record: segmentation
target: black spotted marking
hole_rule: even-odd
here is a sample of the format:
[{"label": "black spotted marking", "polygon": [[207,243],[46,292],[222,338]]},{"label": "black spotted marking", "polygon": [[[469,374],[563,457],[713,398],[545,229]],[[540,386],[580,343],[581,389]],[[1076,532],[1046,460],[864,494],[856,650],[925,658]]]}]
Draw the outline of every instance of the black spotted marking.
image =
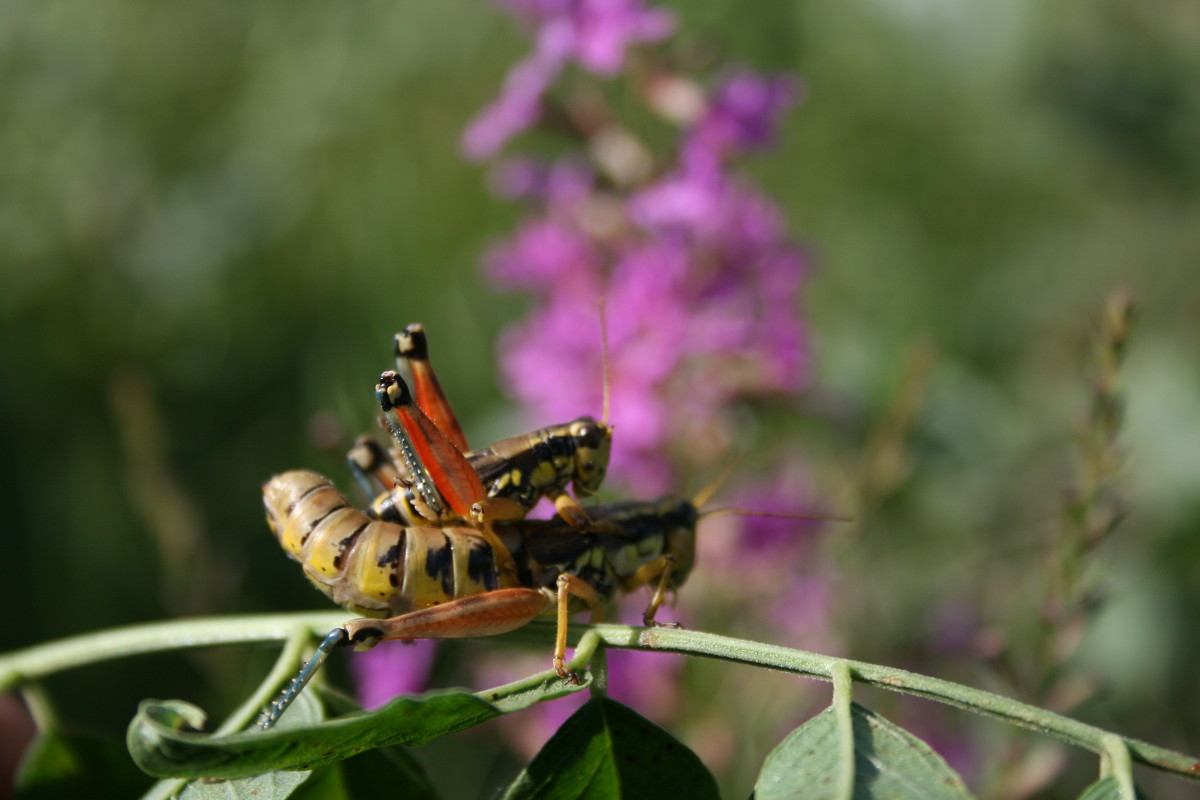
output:
[{"label": "black spotted marking", "polygon": [[396,545],[389,549],[385,559],[381,559],[379,566],[391,565],[393,569],[388,576],[389,584],[394,588],[400,587],[403,577],[402,573],[407,543],[407,530],[401,527]]},{"label": "black spotted marking", "polygon": [[331,508],[319,518],[310,523],[308,529],[301,538],[299,546],[303,547],[315,529],[331,515],[343,509],[348,507],[348,503],[344,502],[332,508]]},{"label": "black spotted marking", "polygon": [[470,547],[468,555],[467,572],[470,580],[485,587],[489,591],[498,588],[498,577],[493,550],[487,542],[481,542]]},{"label": "black spotted marking", "polygon": [[439,547],[430,547],[426,556],[425,567],[427,575],[432,578],[440,580],[442,590],[447,597],[454,597],[453,545],[449,537],[442,533],[443,545]]},{"label": "black spotted marking", "polygon": [[403,525],[407,524],[407,520],[396,500],[395,489],[385,495],[383,499],[372,504],[367,514],[380,520]]},{"label": "black spotted marking", "polygon": [[335,557],[333,563],[334,568],[340,572],[343,568],[345,553],[352,547],[369,523],[365,522],[352,533],[338,543],[338,553]]},{"label": "black spotted marking", "polygon": [[406,531],[401,529],[399,538],[397,544],[393,545],[383,554],[378,558],[376,566],[380,567],[395,566],[399,564],[405,545]]}]

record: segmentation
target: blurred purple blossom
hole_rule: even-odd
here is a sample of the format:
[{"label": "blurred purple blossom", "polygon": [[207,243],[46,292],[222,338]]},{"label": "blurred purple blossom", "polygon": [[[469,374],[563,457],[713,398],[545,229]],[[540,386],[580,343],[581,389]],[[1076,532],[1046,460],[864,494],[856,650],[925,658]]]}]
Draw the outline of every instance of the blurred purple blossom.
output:
[{"label": "blurred purple blossom", "polygon": [[799,92],[796,82],[788,76],[767,77],[744,69],[728,75],[715,89],[702,116],[688,133],[683,144],[681,162],[691,167],[767,146],[773,139],[777,121],[783,113],[795,105]]},{"label": "blurred purple blossom", "polygon": [[529,411],[533,425],[600,411],[601,347],[597,308],[601,297],[606,301],[612,377],[612,419],[620,433],[615,442],[611,475],[642,492],[667,490],[672,485],[671,447],[704,437],[718,443],[732,437],[732,406],[741,398],[795,392],[803,386],[807,370],[807,350],[797,308],[805,267],[803,253],[788,239],[778,210],[758,192],[720,171],[674,171],[629,196],[623,208],[625,224],[611,227],[617,234],[603,239],[588,229],[589,205],[613,199],[593,182],[584,193],[583,172],[573,171],[569,191],[560,188],[551,196],[551,182],[526,168],[509,173],[509,191],[528,197],[541,190],[540,209],[511,238],[494,246],[486,260],[488,273],[501,286],[530,293],[537,303],[527,318],[507,332],[501,344],[504,383]]},{"label": "blurred purple blossom", "polygon": [[666,11],[647,8],[642,0],[500,0],[500,4],[536,26],[534,52],[510,69],[499,97],[478,114],[464,133],[463,152],[472,160],[482,160],[495,154],[509,139],[532,126],[540,117],[542,96],[570,61],[595,75],[612,76],[621,70],[629,44],[657,42],[670,35],[675,27],[673,17]]},{"label": "blurred purple blossom", "polygon": [[[642,497],[679,488],[679,470],[703,472],[732,455],[741,402],[795,394],[808,379],[808,343],[798,308],[807,262],[775,203],[732,171],[737,158],[772,142],[781,116],[799,100],[800,88],[792,78],[732,70],[706,88],[697,78],[669,71],[648,55],[631,85],[650,109],[681,129],[671,151],[654,153],[604,107],[603,91],[588,96],[586,124],[568,126],[577,139],[557,159],[508,158],[494,165],[490,179],[496,194],[527,206],[529,214],[512,234],[492,246],[485,257],[485,272],[501,288],[527,294],[533,303],[527,316],[504,332],[498,346],[503,384],[525,408],[532,428],[601,412],[603,364],[598,306],[605,305],[615,439],[609,480]],[[601,79],[620,73],[631,45],[658,42],[673,32],[674,18],[640,0],[497,0],[533,28],[533,51],[510,70],[498,98],[473,119],[463,137],[464,154],[477,161],[495,156],[517,134],[541,122],[545,96],[570,63]],[[772,627],[792,644],[828,645],[829,584],[805,566],[811,561],[811,522],[721,517],[706,522],[698,559],[709,566],[684,589],[689,618],[715,608],[752,630],[754,624]],[[662,722],[678,712],[681,661],[657,654],[610,652],[610,693]],[[502,718],[516,750],[531,756],[583,699],[580,695]],[[737,505],[763,511],[806,511],[807,475],[792,461],[760,490],[738,499]],[[480,681],[493,686],[545,668],[542,655],[522,663],[510,654],[476,663]],[[631,597],[620,617],[638,625],[646,598]],[[390,665],[362,667],[363,680],[381,680]],[[660,619],[680,620],[674,609]],[[570,116],[572,96],[562,108]],[[730,597],[744,592],[740,606]]]},{"label": "blurred purple blossom", "polygon": [[470,124],[464,134],[463,150],[470,159],[483,159],[497,152],[509,139],[533,125],[538,119],[541,111],[540,98],[559,73],[563,61],[552,53],[535,53],[512,68],[506,78],[502,93],[495,101],[483,109]]},{"label": "blurred purple blossom", "polygon": [[622,68],[628,44],[658,42],[674,31],[674,19],[670,13],[660,9],[647,8],[643,0],[497,0],[500,5],[538,26],[536,51],[555,52],[573,60],[590,72],[604,76],[612,76]]},{"label": "blurred purple blossom", "polygon": [[384,641],[374,648],[351,659],[351,667],[355,676],[359,705],[369,710],[383,705],[398,695],[418,693],[426,690],[437,646],[437,640]]},{"label": "blurred purple blossom", "polygon": [[[608,696],[631,707],[660,724],[667,724],[681,714],[683,700],[679,676],[684,661],[675,654],[627,650],[607,650],[608,670]],[[517,754],[528,760],[533,758],[545,743],[571,715],[587,702],[590,693],[579,692],[552,702],[541,703],[517,714],[505,715],[495,722],[505,730],[505,738]],[[519,656],[506,652],[495,657],[485,656],[477,663],[476,674],[483,685],[490,687],[512,682],[545,669],[548,661],[544,654]]]}]

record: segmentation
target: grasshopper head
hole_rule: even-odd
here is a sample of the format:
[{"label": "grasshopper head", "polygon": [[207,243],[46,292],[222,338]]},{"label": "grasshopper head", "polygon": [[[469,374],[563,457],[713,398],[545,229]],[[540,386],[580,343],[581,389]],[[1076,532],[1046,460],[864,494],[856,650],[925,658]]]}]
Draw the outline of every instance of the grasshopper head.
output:
[{"label": "grasshopper head", "polygon": [[589,417],[580,417],[569,424],[569,434],[574,445],[575,459],[575,469],[572,481],[576,492],[580,495],[589,496],[595,493],[605,478],[611,452],[612,427]]}]

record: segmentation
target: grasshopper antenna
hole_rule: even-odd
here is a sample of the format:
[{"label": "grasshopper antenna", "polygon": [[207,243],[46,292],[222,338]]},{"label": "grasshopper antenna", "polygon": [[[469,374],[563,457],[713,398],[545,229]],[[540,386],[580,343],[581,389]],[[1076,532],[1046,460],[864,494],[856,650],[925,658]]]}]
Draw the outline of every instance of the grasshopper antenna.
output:
[{"label": "grasshopper antenna", "polygon": [[738,453],[722,471],[719,475],[697,493],[692,499],[692,504],[697,508],[702,508],[716,493],[732,473],[744,457],[744,453]]},{"label": "grasshopper antenna", "polygon": [[699,514],[701,519],[719,516],[730,515],[771,518],[799,520],[813,520],[843,522],[853,522],[854,518],[849,516],[832,514],[808,514],[760,511],[731,507],[722,507],[704,511]]},{"label": "grasshopper antenna", "polygon": [[[722,507],[699,512],[700,519],[718,516],[731,515],[787,519],[801,519],[846,522],[852,522],[854,518],[844,515],[822,514],[805,514],[759,511],[730,507]],[[732,473],[744,457],[744,453],[737,455],[716,478],[698,492],[692,500],[693,507],[700,509],[711,499]]]},{"label": "grasshopper antenna", "polygon": [[602,421],[605,428],[611,430],[610,417],[611,370],[606,313],[606,300],[602,298],[597,301],[601,339],[601,349],[603,376],[602,381]]}]

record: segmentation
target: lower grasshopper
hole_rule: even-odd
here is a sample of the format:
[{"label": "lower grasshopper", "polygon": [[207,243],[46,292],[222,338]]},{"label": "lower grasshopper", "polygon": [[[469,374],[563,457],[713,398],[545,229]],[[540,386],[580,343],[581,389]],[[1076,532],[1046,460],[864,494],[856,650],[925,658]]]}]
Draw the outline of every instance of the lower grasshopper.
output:
[{"label": "lower grasshopper", "polygon": [[664,625],[654,619],[666,593],[681,586],[694,564],[696,526],[701,515],[692,501],[667,497],[654,501],[603,504],[592,509],[593,529],[582,533],[559,518],[498,523],[493,531],[512,558],[514,569],[503,568],[491,543],[478,528],[467,526],[426,527],[401,525],[371,518],[351,505],[327,479],[308,471],[291,471],[274,477],[263,486],[268,523],[287,553],[300,562],[309,580],[332,600],[363,616],[333,630],[295,681],[265,715],[261,727],[271,727],[335,647],[345,644],[365,651],[384,639],[461,638],[493,635],[513,630],[544,614],[557,617],[557,632],[552,663],[559,676],[576,679],[564,666],[568,618],[571,612],[597,608],[619,593],[653,583],[656,589],[642,617],[646,625]]}]

